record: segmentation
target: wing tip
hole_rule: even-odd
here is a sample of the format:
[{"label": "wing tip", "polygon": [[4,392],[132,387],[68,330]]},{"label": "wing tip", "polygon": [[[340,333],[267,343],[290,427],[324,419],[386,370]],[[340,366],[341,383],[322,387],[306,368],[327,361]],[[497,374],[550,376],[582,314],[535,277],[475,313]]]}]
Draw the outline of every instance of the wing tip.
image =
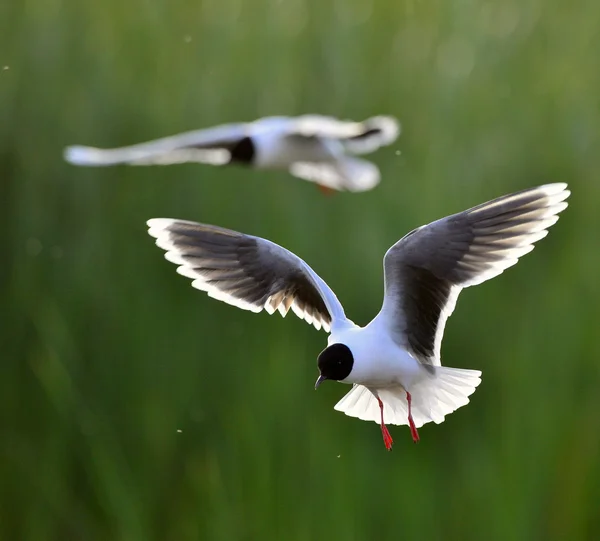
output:
[{"label": "wing tip", "polygon": [[96,148],[78,145],[66,146],[63,152],[63,157],[65,161],[73,165],[84,166],[94,165],[93,154]]},{"label": "wing tip", "polygon": [[146,221],[147,226],[150,228],[165,229],[169,226],[177,221],[176,219],[166,218],[151,218]]},{"label": "wing tip", "polygon": [[550,183],[541,185],[537,188],[532,189],[538,189],[545,192],[548,195],[554,195],[564,191],[568,194],[566,197],[571,193],[567,190],[568,184],[564,182],[559,182],[555,183]]},{"label": "wing tip", "polygon": [[168,239],[169,227],[178,221],[174,219],[164,218],[153,218],[146,221],[146,224],[148,228],[148,234],[156,239],[156,244],[161,248],[167,250],[172,248],[171,242],[167,246],[162,244],[162,241]]},{"label": "wing tip", "polygon": [[[563,200],[556,204],[552,205],[553,209],[553,216],[554,214],[558,220],[558,214],[562,212],[569,206],[568,202]],[[564,198],[568,197],[568,195]]]},{"label": "wing tip", "polygon": [[398,119],[390,115],[378,115],[366,119],[363,123],[373,129],[379,130],[380,145],[388,145],[394,142],[398,138],[402,131],[402,126]]},{"label": "wing tip", "polygon": [[[164,254],[164,258],[168,261],[176,265],[182,266],[176,269],[179,274],[182,273],[178,270],[182,267],[189,265],[185,260],[181,254],[181,253],[177,251],[169,250]],[[161,245],[160,247],[164,249]]]}]

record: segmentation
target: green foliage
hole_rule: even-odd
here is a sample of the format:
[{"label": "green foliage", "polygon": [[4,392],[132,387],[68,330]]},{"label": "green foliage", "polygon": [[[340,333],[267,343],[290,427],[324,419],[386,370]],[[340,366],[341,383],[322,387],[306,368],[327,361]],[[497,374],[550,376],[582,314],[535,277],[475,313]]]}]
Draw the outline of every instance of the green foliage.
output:
[{"label": "green foliage", "polygon": [[[4,254],[0,268],[0,540],[220,541],[253,540],[588,540],[600,538],[600,365],[598,340],[599,196],[600,5],[596,2],[522,1],[306,0],[104,1],[11,0],[0,3],[0,132],[0,234]],[[501,277],[464,293],[448,326],[443,351],[445,365],[483,370],[483,382],[469,404],[438,425],[425,425],[420,445],[413,445],[407,427],[392,427],[395,451],[386,454],[377,425],[342,416],[331,407],[349,389],[329,383],[315,394],[316,358],[326,338],[296,318],[249,314],[209,299],[177,274],[146,234],[145,219],[162,216],[195,219],[270,238],[303,256],[337,292],[351,318],[363,325],[377,312],[382,298],[382,255],[391,244],[414,227],[511,191],[551,181],[568,181],[573,192],[568,210],[535,251]],[[401,118],[404,132],[396,144],[372,156],[382,169],[383,183],[373,192],[324,197],[312,186],[284,174],[195,166],[83,169],[62,162],[64,145],[118,146],[219,123],[307,111],[357,119],[387,113]]]}]

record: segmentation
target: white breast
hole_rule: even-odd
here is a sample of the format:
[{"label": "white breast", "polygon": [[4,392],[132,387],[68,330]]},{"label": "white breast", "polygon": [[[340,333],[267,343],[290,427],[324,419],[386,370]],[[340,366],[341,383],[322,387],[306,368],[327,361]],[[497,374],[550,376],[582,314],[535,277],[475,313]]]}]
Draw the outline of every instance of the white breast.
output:
[{"label": "white breast", "polygon": [[288,168],[292,163],[303,162],[328,162],[335,161],[343,149],[337,148],[336,141],[323,140],[319,138],[309,138],[298,135],[291,135],[282,129],[274,129],[258,133],[252,138],[256,149],[255,166],[259,168]]},{"label": "white breast", "polygon": [[370,325],[364,328],[358,327],[331,334],[327,344],[342,343],[348,346],[352,352],[354,359],[353,367],[349,377],[342,381],[346,383],[358,383],[369,387],[382,388],[399,384],[408,388],[416,379],[425,376],[423,366],[406,351],[398,346],[392,339],[387,332],[382,332],[376,327]]}]

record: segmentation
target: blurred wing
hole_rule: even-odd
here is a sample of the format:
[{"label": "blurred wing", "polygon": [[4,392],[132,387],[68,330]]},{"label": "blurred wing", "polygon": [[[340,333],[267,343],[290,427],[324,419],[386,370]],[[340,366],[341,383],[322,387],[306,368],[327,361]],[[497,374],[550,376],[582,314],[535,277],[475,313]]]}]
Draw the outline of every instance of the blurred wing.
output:
[{"label": "blurred wing", "polygon": [[371,152],[383,145],[391,144],[397,137],[399,133],[399,124],[393,117],[379,116],[370,118],[362,122],[344,121],[331,117],[316,115],[305,115],[288,120],[288,133],[310,137],[321,137],[341,140],[344,144],[353,145],[358,149],[363,148],[362,152]]},{"label": "blurred wing", "polygon": [[290,173],[295,176],[336,190],[356,192],[366,191],[375,187],[380,182],[380,171],[373,163],[360,159],[342,155],[337,161],[325,162],[295,162],[290,167]]},{"label": "blurred wing", "polygon": [[440,348],[446,321],[453,311],[461,288],[479,284],[502,273],[505,269],[517,263],[519,258],[533,249],[533,244],[547,235],[547,229],[558,220],[558,214],[568,206],[564,200],[570,195],[566,184],[559,183],[542,186],[501,197],[468,210],[442,219],[412,231],[389,249],[384,258],[385,296],[381,311],[376,318],[387,327],[397,343],[408,348],[422,363],[440,365]]},{"label": "blurred wing", "polygon": [[130,146],[110,149],[104,149],[82,146],[70,146],[65,149],[64,156],[66,161],[72,164],[82,166],[106,166],[122,164],[137,165],[163,165],[188,162],[204,163],[215,165],[220,165],[230,162],[231,153],[239,142],[245,138],[249,128],[249,124],[229,124],[203,130],[197,130]]},{"label": "blurred wing", "polygon": [[398,137],[401,130],[401,126],[395,118],[387,116],[376,116],[368,119],[361,123],[362,128],[360,133],[340,140],[346,150],[354,154],[364,154],[373,152],[381,147],[392,144]]},{"label": "blurred wing", "polygon": [[290,308],[297,316],[318,329],[323,328],[329,333],[331,324],[346,321],[343,309],[336,296],[320,277],[302,260],[284,248],[267,240],[214,226],[173,219],[152,219],[147,222],[150,235],[156,238],[156,244],[167,252],[164,257],[179,266],[177,272],[194,280],[192,286],[206,292],[209,296],[246,310],[259,312],[264,309],[270,314],[278,310],[284,317]]},{"label": "blurred wing", "polygon": [[362,123],[346,120],[342,120],[332,117],[317,115],[305,115],[289,119],[288,130],[289,133],[309,137],[325,137],[334,139],[352,137],[360,134],[363,130]]}]

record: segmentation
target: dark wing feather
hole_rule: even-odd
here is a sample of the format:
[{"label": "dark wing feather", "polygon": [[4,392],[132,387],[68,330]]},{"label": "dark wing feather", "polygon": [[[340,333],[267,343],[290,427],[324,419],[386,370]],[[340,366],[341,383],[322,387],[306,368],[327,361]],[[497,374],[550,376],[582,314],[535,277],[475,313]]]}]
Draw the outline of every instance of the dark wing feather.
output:
[{"label": "dark wing feather", "polygon": [[214,226],[180,220],[164,219],[148,220],[149,234],[157,239],[157,245],[167,251],[165,258],[178,265],[178,272],[194,280],[192,286],[206,292],[212,297],[253,312],[264,310],[271,314],[278,310],[284,317],[290,308],[299,317],[318,329],[322,327],[328,331],[333,319],[345,320],[343,309],[332,291],[305,262],[287,250],[267,240]]},{"label": "dark wing feather", "polygon": [[406,347],[422,362],[428,364],[440,364],[440,347],[446,321],[454,309],[457,298],[462,288],[478,284],[496,276],[517,262],[519,258],[533,249],[533,244],[548,234],[546,230],[558,220],[558,214],[568,206],[564,201],[570,194],[564,183],[547,185],[504,196],[457,214],[442,219],[412,231],[389,249],[384,258],[385,294],[383,306],[378,318],[382,318],[397,342]]}]

